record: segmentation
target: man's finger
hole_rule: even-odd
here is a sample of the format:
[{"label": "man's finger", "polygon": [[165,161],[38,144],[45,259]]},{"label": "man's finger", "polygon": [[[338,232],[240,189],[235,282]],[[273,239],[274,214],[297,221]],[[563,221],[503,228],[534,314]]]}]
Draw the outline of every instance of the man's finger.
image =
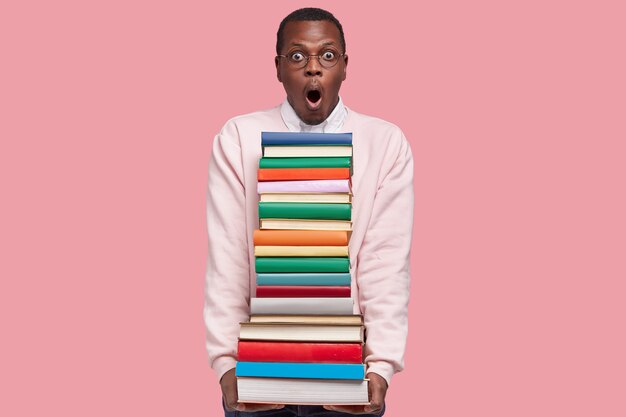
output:
[{"label": "man's finger", "polygon": [[328,410],[353,414],[367,414],[367,413],[364,409],[364,405],[324,405],[323,407]]},{"label": "man's finger", "polygon": [[220,384],[223,396],[224,406],[227,411],[234,411],[239,410],[238,405],[238,395],[235,372],[235,367],[225,373],[220,380]]},{"label": "man's finger", "polygon": [[223,397],[223,401],[225,410],[229,412],[237,411],[237,409],[238,403],[237,405],[236,399],[234,402]]},{"label": "man's finger", "polygon": [[364,408],[367,413],[379,413],[383,407],[387,389],[388,386],[386,380],[382,377],[375,373],[369,373],[366,375],[370,378],[370,382],[368,385],[369,390],[370,404],[365,406]]},{"label": "man's finger", "polygon": [[376,414],[380,413],[381,410],[382,412],[382,403],[376,403],[372,402],[370,405],[366,405],[363,410],[367,413]]},{"label": "man's finger", "polygon": [[383,406],[384,399],[385,393],[384,389],[378,388],[379,387],[374,387],[371,392],[371,397],[369,405],[365,405],[364,410],[368,413],[374,413],[374,414],[378,413],[382,410]]},{"label": "man's finger", "polygon": [[234,392],[230,391],[224,392],[223,400],[224,398],[225,407],[228,411],[232,411],[239,410],[238,405],[238,400],[237,391],[235,390]]},{"label": "man's finger", "polygon": [[284,405],[280,404],[273,404],[251,403],[238,403],[237,411],[254,412],[259,411],[263,411],[279,409],[284,408]]}]

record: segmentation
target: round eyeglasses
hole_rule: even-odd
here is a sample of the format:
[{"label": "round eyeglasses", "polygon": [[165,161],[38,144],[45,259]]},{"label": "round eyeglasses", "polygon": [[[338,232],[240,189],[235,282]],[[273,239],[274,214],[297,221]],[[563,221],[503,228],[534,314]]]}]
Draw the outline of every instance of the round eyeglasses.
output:
[{"label": "round eyeglasses", "polygon": [[312,54],[308,55],[302,52],[298,51],[293,52],[288,55],[277,55],[277,57],[286,58],[288,64],[295,69],[300,69],[305,67],[308,63],[311,57],[316,57],[322,67],[327,68],[331,68],[335,66],[341,57],[345,55],[344,53],[340,54],[336,52],[327,50],[321,54],[317,55]]}]

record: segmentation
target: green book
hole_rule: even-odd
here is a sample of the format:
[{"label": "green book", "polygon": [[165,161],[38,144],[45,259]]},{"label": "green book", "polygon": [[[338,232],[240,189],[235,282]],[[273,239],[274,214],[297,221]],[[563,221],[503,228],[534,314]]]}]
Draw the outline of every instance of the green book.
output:
[{"label": "green book", "polygon": [[349,273],[350,263],[350,258],[332,257],[309,258],[305,257],[260,257],[255,259],[256,273],[279,273],[283,272],[290,273],[308,272],[331,273]]},{"label": "green book", "polygon": [[349,157],[286,157],[282,158],[278,157],[261,157],[259,164],[259,168],[348,168],[352,169],[351,158]]},{"label": "green book", "polygon": [[259,207],[258,214],[261,219],[273,218],[288,219],[309,219],[332,220],[351,220],[351,204],[337,203],[308,203],[276,202],[259,202]]}]

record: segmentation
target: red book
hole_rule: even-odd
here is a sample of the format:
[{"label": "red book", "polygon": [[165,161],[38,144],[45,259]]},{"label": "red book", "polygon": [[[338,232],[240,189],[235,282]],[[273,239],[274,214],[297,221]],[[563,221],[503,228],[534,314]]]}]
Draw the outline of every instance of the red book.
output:
[{"label": "red book", "polygon": [[328,363],[362,363],[362,344],[358,343],[334,343],[300,342],[271,342],[247,341],[239,340],[237,361],[264,362]]},{"label": "red book", "polygon": [[350,179],[350,168],[260,168],[258,171],[258,181],[294,180],[314,180],[337,179]]},{"label": "red book", "polygon": [[351,286],[257,286],[256,291],[256,296],[259,297],[351,297]]}]

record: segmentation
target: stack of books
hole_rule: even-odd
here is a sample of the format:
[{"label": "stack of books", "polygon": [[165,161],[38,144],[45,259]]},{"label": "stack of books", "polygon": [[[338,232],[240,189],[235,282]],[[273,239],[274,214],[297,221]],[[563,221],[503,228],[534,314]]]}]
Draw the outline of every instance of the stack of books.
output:
[{"label": "stack of books", "polygon": [[353,314],[349,253],[348,249],[351,227],[351,211],[352,137],[350,133],[332,134],[276,132],[262,132],[263,155],[259,163],[258,180],[260,229],[254,232],[255,261],[257,277],[256,297],[252,297],[250,322],[241,323],[236,372],[239,402],[294,404],[368,404],[368,390],[363,361],[364,326],[362,316]]},{"label": "stack of books", "polygon": [[258,178],[258,192],[260,196],[259,211],[260,229],[335,230],[351,231],[351,209],[352,137],[350,133],[332,134],[276,132],[262,132],[263,155],[259,163]]}]

